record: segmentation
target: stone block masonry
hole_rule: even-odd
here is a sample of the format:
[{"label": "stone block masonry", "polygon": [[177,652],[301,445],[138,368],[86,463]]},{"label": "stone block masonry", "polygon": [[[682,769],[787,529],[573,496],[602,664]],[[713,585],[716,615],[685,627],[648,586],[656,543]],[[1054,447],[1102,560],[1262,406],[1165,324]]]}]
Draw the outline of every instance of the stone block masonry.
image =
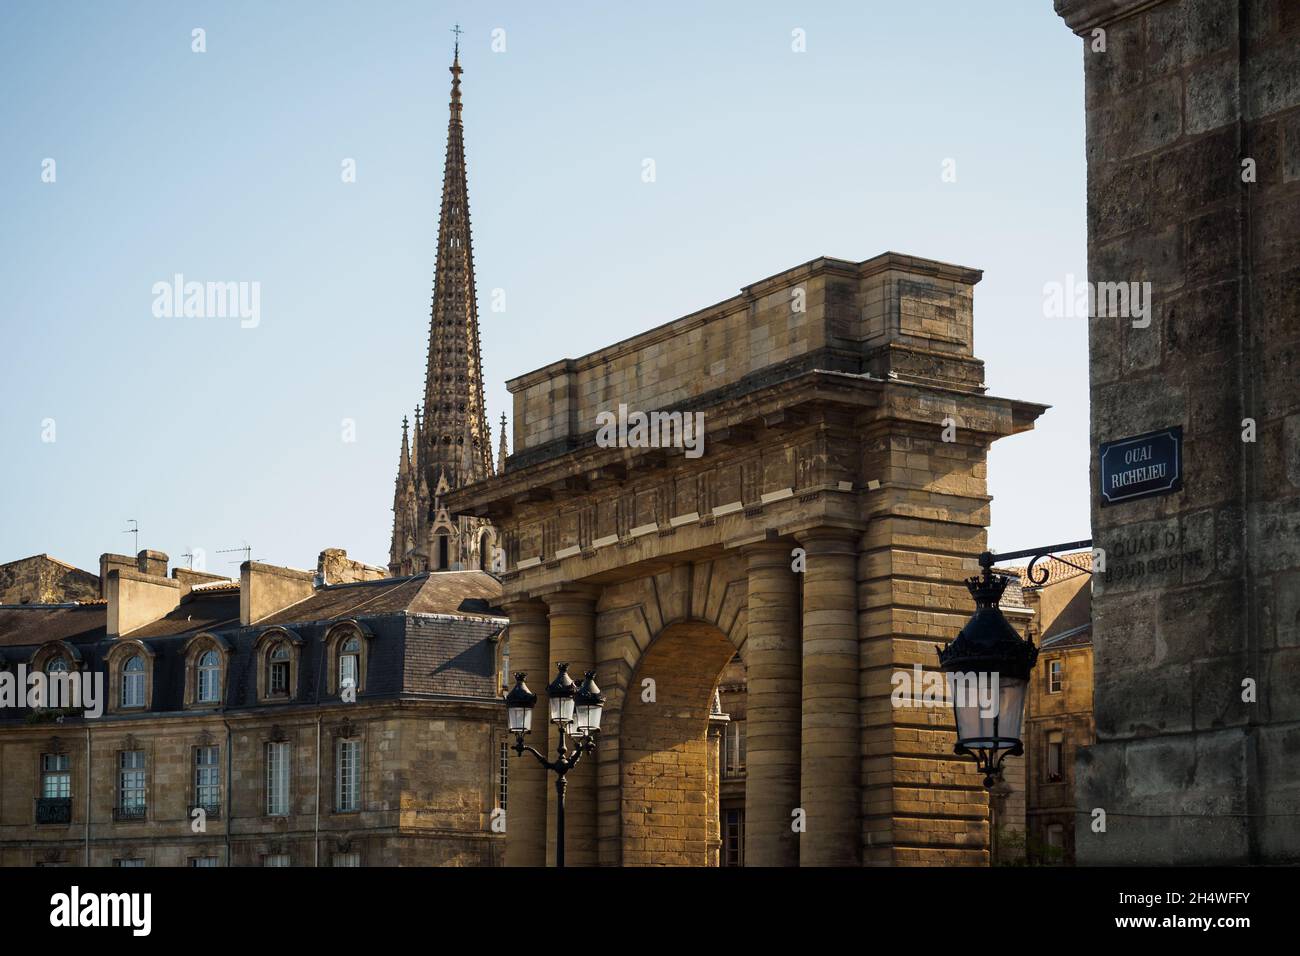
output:
[{"label": "stone block masonry", "polygon": [[[1080,39],[1086,87],[1090,280],[1151,282],[1153,320],[1147,329],[1108,317],[1089,320],[1092,445],[1176,425],[1183,428],[1183,488],[1171,494],[1101,507],[1093,494],[1093,541],[1108,554],[1108,570],[1096,577],[1094,599],[1096,745],[1082,751],[1077,763],[1076,854],[1081,864],[1194,864],[1293,863],[1300,860],[1300,710],[1295,684],[1300,583],[1300,201],[1300,5],[1279,0],[1056,0],[1056,9]],[[1098,809],[1107,813],[1104,833],[1093,826]]]}]

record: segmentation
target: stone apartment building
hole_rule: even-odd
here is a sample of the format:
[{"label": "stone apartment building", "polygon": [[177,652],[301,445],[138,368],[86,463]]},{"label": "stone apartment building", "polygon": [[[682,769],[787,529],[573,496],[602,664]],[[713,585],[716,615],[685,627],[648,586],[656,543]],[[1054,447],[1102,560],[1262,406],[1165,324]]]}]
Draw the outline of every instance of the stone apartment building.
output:
[{"label": "stone apartment building", "polygon": [[493,610],[500,588],[491,575],[476,571],[390,578],[333,550],[323,553],[316,574],[245,561],[238,582],[177,568],[166,578],[167,556],[143,550],[131,567],[124,556],[105,555],[104,599],[0,607],[0,667],[16,675],[20,669],[104,676],[104,715],[91,719],[76,711],[21,707],[0,709],[0,865],[250,866],[491,865],[502,858],[502,836],[492,829],[493,811],[506,803],[500,690],[506,620]]},{"label": "stone apartment building", "polygon": [[1074,865],[1075,860],[1075,755],[1093,743],[1093,658],[1091,638],[1092,553],[1066,553],[1037,569],[1047,577],[1040,585],[1032,583],[1025,568],[1017,568],[1026,605],[1033,615],[1027,633],[1039,647],[1037,672],[1028,689],[1024,731],[1025,752],[1026,850],[1031,863]]},{"label": "stone apartment building", "polygon": [[[1300,332],[1300,4],[1286,0],[1055,0],[1056,10],[1078,38],[1085,81],[1089,280],[1149,284],[1149,322],[1108,311],[1089,320],[1094,545],[1107,554],[1107,568],[1096,576],[1093,603],[1096,743],[1076,757],[1077,807],[1076,852],[1080,864],[1276,864],[1300,862],[1300,689]],[[1121,500],[1103,500],[1102,444],[1159,440],[1163,467],[1179,480]]]}]

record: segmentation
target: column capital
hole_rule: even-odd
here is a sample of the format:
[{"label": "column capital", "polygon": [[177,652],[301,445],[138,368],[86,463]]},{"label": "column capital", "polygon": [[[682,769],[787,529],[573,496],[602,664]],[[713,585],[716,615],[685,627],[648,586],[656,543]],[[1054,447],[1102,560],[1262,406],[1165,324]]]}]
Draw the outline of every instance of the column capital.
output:
[{"label": "column capital", "polygon": [[551,617],[557,614],[580,615],[592,615],[601,591],[599,587],[584,585],[566,585],[555,591],[540,596],[548,607]]},{"label": "column capital", "polygon": [[819,553],[856,553],[862,532],[857,529],[831,526],[819,526],[798,532],[796,537],[800,545],[810,552]]},{"label": "column capital", "polygon": [[545,623],[547,616],[547,607],[545,603],[539,600],[530,598],[521,598],[503,603],[501,606],[513,624],[518,623],[532,623],[541,624]]},{"label": "column capital", "polygon": [[739,551],[746,558],[748,570],[769,567],[781,567],[789,571],[792,549],[797,546],[794,540],[775,540],[758,542],[742,546]]}]

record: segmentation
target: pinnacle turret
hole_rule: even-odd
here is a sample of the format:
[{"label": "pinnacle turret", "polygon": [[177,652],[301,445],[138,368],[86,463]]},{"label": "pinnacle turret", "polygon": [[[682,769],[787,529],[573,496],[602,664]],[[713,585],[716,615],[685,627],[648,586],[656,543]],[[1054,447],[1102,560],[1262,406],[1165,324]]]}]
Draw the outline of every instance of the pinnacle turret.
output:
[{"label": "pinnacle turret", "polygon": [[505,470],[505,463],[508,456],[508,449],[506,427],[506,416],[504,411],[501,416],[501,422],[500,445],[497,466],[498,469],[497,474],[504,474]]}]

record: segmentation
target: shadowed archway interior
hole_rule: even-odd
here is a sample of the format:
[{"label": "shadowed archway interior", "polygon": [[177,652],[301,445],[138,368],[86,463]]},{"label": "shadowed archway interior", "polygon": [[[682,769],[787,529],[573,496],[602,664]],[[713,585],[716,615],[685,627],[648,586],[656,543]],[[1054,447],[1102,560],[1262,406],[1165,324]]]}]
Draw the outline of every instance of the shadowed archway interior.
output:
[{"label": "shadowed archway interior", "polygon": [[624,706],[620,731],[622,864],[704,866],[710,863],[710,846],[717,846],[716,795],[717,753],[709,738],[710,708],[720,674],[738,650],[714,624],[689,620],[667,626],[654,640],[636,667]]}]

